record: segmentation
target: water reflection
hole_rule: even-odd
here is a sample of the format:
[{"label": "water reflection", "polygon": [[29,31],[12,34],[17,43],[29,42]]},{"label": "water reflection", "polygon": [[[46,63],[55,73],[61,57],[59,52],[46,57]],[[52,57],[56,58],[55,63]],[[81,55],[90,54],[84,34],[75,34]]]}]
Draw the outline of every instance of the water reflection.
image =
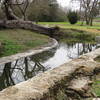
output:
[{"label": "water reflection", "polygon": [[[44,59],[46,60],[41,62],[44,66],[48,67],[52,68],[51,69],[63,64],[66,62],[67,62],[73,59],[78,57],[80,55],[84,54],[93,50],[97,48],[97,46],[95,45],[90,44],[76,43],[77,44],[71,43],[73,44],[60,43],[54,54],[54,56],[49,58],[50,59]],[[45,56],[40,56],[43,58],[45,58]],[[46,58],[48,56],[47,54]]]},{"label": "water reflection", "polygon": [[11,63],[9,63],[5,64],[5,67],[3,68],[1,73],[0,74],[0,90],[1,90],[11,85],[14,85],[15,84],[11,76],[12,76],[13,71],[12,71],[11,67]]},{"label": "water reflection", "polygon": [[78,43],[74,44],[73,42],[72,44],[60,43],[58,47],[43,53],[39,54],[38,54],[34,56],[18,59],[18,60],[11,63],[6,63],[8,64],[2,65],[0,67],[0,90],[1,90],[7,87],[18,83],[26,80],[30,78],[31,78],[39,73],[46,71],[46,70],[51,69],[57,67],[62,64],[69,61],[74,58],[77,58],[78,56],[91,51],[97,48],[97,45],[86,44]]}]

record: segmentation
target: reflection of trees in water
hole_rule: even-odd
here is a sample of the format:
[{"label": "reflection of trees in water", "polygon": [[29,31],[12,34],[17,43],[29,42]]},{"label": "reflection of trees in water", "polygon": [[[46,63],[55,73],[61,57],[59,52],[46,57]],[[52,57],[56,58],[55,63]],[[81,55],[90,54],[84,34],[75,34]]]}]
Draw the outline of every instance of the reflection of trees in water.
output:
[{"label": "reflection of trees in water", "polygon": [[[20,80],[16,80],[20,77],[23,77],[25,81],[26,80],[30,78],[31,78],[37,74],[41,72],[43,72],[47,70],[36,58],[34,59],[32,59],[31,61],[31,57],[25,57],[27,58],[20,59],[12,63],[11,62],[6,64],[0,67],[4,67],[0,73],[0,90],[1,90],[9,86],[14,85],[15,85],[17,81],[18,81]],[[33,62],[32,60],[33,60],[35,61]]]},{"label": "reflection of trees in water", "polygon": [[[30,59],[31,60],[30,58],[26,58],[24,59],[25,69],[24,68],[25,72],[24,77],[26,81],[27,79],[31,78],[37,74],[42,71],[43,72],[47,70],[38,60],[37,58],[31,59],[34,61],[31,65],[30,61],[31,63]],[[30,68],[31,66],[31,70]],[[34,63],[34,64],[33,65],[33,63]]]},{"label": "reflection of trees in water", "polygon": [[83,43],[81,48],[82,48],[80,51],[80,47],[78,43],[78,56],[92,51],[94,46],[95,47],[97,46],[94,44],[87,44]]},{"label": "reflection of trees in water", "polygon": [[11,76],[12,76],[12,75],[13,70],[11,70],[11,63],[7,63],[6,65],[5,63],[5,66],[3,70],[3,72],[0,77],[0,90],[1,90],[7,87],[15,84]]},{"label": "reflection of trees in water", "polygon": [[34,59],[32,60],[36,59],[40,62],[43,62],[54,56],[55,52],[56,52],[57,48],[53,48],[53,49],[46,51],[42,53],[36,54],[38,55],[31,56],[31,59]]},{"label": "reflection of trees in water", "polygon": [[[72,59],[81,55],[92,51],[94,49],[92,48],[97,48],[97,45],[96,44],[92,44],[82,43],[76,43],[78,44],[70,43],[72,44],[68,44],[68,52],[67,56],[71,59]],[[76,51],[78,52],[76,52],[73,50],[69,48],[76,48],[77,50]]]},{"label": "reflection of trees in water", "polygon": [[[51,50],[53,51],[48,51],[41,54],[38,54],[34,56],[30,57],[22,58],[17,60],[12,63],[8,63],[0,67],[0,90],[1,90],[9,86],[13,85],[22,81],[24,81],[30,78],[31,78],[37,74],[43,72],[47,70],[47,67],[45,67],[39,62],[41,62],[45,61],[51,57],[53,57],[55,53],[56,49]],[[86,44],[85,43],[80,45],[79,43],[75,44],[68,44],[67,47],[68,54],[67,57],[68,55],[70,59],[71,56],[71,60],[73,58],[72,54],[75,55],[79,56],[79,55],[89,52],[93,50],[93,47],[96,47],[96,45]],[[77,50],[77,54],[73,54],[76,53],[72,48],[73,48],[73,47],[77,49],[76,52]]]},{"label": "reflection of trees in water", "polygon": [[[1,65],[0,70],[0,90],[1,90],[9,86],[14,85],[19,82],[23,80],[24,81],[30,78],[31,78],[37,74],[43,72],[47,70],[49,68],[45,68],[40,62],[45,60],[48,59],[54,55],[56,48],[54,48],[54,49],[42,53],[43,54],[38,54],[34,56],[23,58],[17,60],[11,63],[11,62],[4,65]],[[22,80],[19,79],[21,78]]]}]

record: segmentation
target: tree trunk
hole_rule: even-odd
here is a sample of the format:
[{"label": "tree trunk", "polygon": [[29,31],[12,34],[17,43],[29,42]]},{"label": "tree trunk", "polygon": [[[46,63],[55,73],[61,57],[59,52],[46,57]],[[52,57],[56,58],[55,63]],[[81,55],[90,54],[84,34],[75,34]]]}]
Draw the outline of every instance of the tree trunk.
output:
[{"label": "tree trunk", "polygon": [[90,20],[86,19],[86,25],[89,25],[89,21]]},{"label": "tree trunk", "polygon": [[6,20],[4,21],[0,21],[0,28],[7,28],[14,29],[12,28],[17,29],[21,29],[19,28],[24,29],[26,29],[34,31],[45,34],[46,35],[53,36],[54,34],[54,33],[58,32],[59,28],[60,27],[53,27],[49,28],[51,27],[46,27],[35,24],[31,21],[15,20]]},{"label": "tree trunk", "polygon": [[93,17],[91,17],[90,20],[90,26],[93,26]]},{"label": "tree trunk", "polygon": [[4,10],[7,20],[18,20],[19,19],[13,12],[11,8],[10,1],[10,0],[7,1],[7,0],[4,2]]},{"label": "tree trunk", "polygon": [[93,22],[91,18],[90,22],[90,26],[93,26]]}]

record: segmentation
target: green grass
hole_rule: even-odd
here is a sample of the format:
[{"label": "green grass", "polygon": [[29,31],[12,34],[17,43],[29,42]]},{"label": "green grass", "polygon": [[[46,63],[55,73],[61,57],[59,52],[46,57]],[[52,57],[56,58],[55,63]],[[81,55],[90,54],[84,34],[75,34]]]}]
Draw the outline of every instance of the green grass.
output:
[{"label": "green grass", "polygon": [[70,23],[66,22],[39,22],[40,25],[48,26],[52,27],[50,26],[59,26],[60,28],[69,29],[75,29],[82,30],[93,33],[97,35],[99,34],[100,36],[100,23],[99,22],[95,22],[94,21],[93,26],[88,26],[84,24],[85,25],[81,26],[81,22],[76,23],[78,24],[72,25]]},{"label": "green grass", "polygon": [[95,27],[100,29],[99,25],[100,27],[100,23],[98,22],[93,22],[93,26],[89,26],[85,25],[85,22],[82,27],[81,25],[81,22],[79,20],[79,22],[73,25],[68,22],[40,22],[37,24],[47,25],[51,25],[49,26],[54,25],[55,26],[56,25],[61,26],[62,24],[62,27],[67,27],[65,28],[69,27],[68,28],[73,26],[76,27],[80,27],[87,28],[85,27],[90,28],[95,28]]},{"label": "green grass", "polygon": [[93,34],[88,33],[88,32],[75,29],[62,29],[60,30],[61,32],[61,36],[60,37],[62,41],[69,43],[73,43],[77,42],[80,43],[89,43],[94,44],[95,42],[95,35]]},{"label": "green grass", "polygon": [[92,90],[93,90],[93,91],[96,95],[96,96],[100,97],[100,73],[96,78],[96,80],[94,82]]},{"label": "green grass", "polygon": [[[39,22],[39,24],[44,24],[45,25],[45,24],[61,25],[62,24],[62,25],[70,25],[70,26],[73,26],[72,24],[70,24],[69,22]],[[99,22],[93,22],[93,26],[92,27],[94,27],[100,25],[100,23]],[[74,24],[74,26],[80,26],[81,25],[81,21],[79,21],[78,23]],[[86,26],[84,22],[84,26]],[[91,27],[91,26],[90,27]]]},{"label": "green grass", "polygon": [[98,17],[93,20],[96,22],[100,22],[100,17]]},{"label": "green grass", "polygon": [[[97,74],[96,80],[94,80],[93,88],[93,92],[98,96],[100,97],[100,73],[98,76]],[[100,62],[100,56],[99,56],[94,59],[94,60],[98,62]]]},{"label": "green grass", "polygon": [[51,27],[56,26],[60,27],[63,32],[61,32],[65,34],[60,34],[64,36],[62,37],[66,37],[66,41],[65,39],[62,39],[68,43],[73,42],[87,42],[91,43],[89,42],[93,43],[95,40],[95,36],[100,35],[100,23],[99,22],[95,22],[94,21],[93,26],[89,26],[85,25],[85,22],[83,26],[81,26],[81,22],[79,21],[77,24],[73,25],[69,24],[71,23],[65,22],[39,22],[38,24],[45,26],[47,26]]},{"label": "green grass", "polygon": [[49,39],[49,37],[44,35],[39,34],[31,31],[19,29],[8,29],[4,30],[0,30],[0,42],[2,45],[0,47],[0,57],[5,56],[7,56],[21,52],[23,52],[30,49],[34,48],[38,46],[44,45],[44,44],[48,43]]},{"label": "green grass", "polygon": [[[93,88],[93,92],[98,96],[100,97],[100,74],[96,76],[96,80],[94,80]],[[100,62],[100,56],[99,56],[93,60],[96,60],[94,61]]]}]

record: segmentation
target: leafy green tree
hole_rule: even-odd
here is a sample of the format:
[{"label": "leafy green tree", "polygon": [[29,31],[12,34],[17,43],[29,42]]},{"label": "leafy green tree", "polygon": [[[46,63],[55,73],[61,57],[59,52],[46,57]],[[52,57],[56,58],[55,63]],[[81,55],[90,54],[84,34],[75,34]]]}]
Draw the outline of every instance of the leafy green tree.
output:
[{"label": "leafy green tree", "polygon": [[73,11],[71,11],[69,12],[67,18],[68,16],[68,21],[72,24],[78,23],[77,22],[78,20],[78,16],[77,12]]},{"label": "leafy green tree", "polygon": [[37,1],[32,3],[31,4],[27,12],[28,12],[27,16],[28,14],[28,19],[34,21],[64,21],[66,18],[62,16],[65,16],[65,14],[61,9],[58,4],[56,0],[39,0],[41,1]]}]

